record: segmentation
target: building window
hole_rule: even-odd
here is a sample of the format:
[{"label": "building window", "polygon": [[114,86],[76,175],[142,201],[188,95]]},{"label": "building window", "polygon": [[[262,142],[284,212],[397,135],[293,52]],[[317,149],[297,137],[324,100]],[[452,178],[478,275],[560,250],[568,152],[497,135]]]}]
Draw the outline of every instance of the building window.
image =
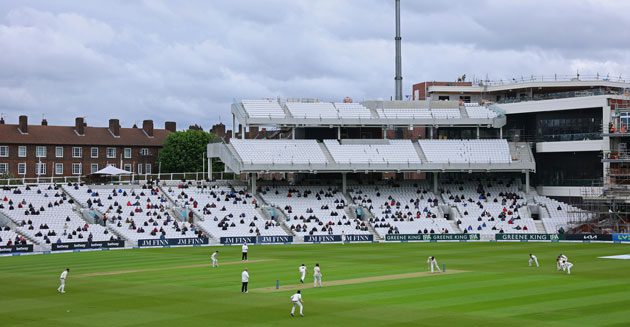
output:
[{"label": "building window", "polygon": [[124,164],[123,169],[129,172],[132,172],[132,165],[130,164]]},{"label": "building window", "polygon": [[18,149],[18,157],[22,157],[20,158],[26,157],[27,153],[27,147],[25,146],[19,146]]},{"label": "building window", "polygon": [[82,156],[82,148],[80,147],[73,147],[72,150],[72,157],[75,158],[81,158]]},{"label": "building window", "polygon": [[448,101],[450,100],[450,96],[438,96],[438,100],[441,101]]},{"label": "building window", "polygon": [[93,164],[95,163],[91,164],[90,169],[92,174],[98,171],[99,170],[98,166],[99,168],[98,164]]},{"label": "building window", "polygon": [[9,170],[8,167],[8,163],[0,163],[0,174],[7,174]]},{"label": "building window", "polygon": [[0,146],[0,157],[8,157],[9,155],[9,147],[7,146]]},{"label": "building window", "polygon": [[142,174],[143,168],[143,164],[138,164],[137,167],[137,174]]},{"label": "building window", "polygon": [[55,163],[55,174],[58,175],[63,175],[64,171],[63,168],[63,163]]},{"label": "building window", "polygon": [[116,158],[116,148],[108,147],[107,150],[107,158]]},{"label": "building window", "polygon": [[37,146],[36,149],[36,157],[41,158],[46,157],[46,147],[44,146]]},{"label": "building window", "polygon": [[63,147],[59,146],[58,145],[55,149],[55,157],[58,158],[63,158]]},{"label": "building window", "polygon": [[124,158],[128,159],[132,157],[132,153],[131,148],[124,148]]},{"label": "building window", "polygon": [[98,147],[92,147],[91,150],[91,158],[98,158],[99,152],[99,151]]},{"label": "building window", "polygon": [[82,164],[80,163],[73,163],[72,166],[72,174],[75,175],[81,175],[82,173]]},{"label": "building window", "polygon": [[26,163],[18,163],[18,174],[21,175],[25,175],[26,173]]},{"label": "building window", "polygon": [[46,175],[46,164],[44,163],[36,163],[36,175]]},{"label": "building window", "polygon": [[143,148],[140,150],[140,154],[143,156],[148,156],[149,154],[149,149],[147,148]]},{"label": "building window", "polygon": [[151,174],[152,168],[151,163],[150,165],[149,163],[145,165],[145,174]]}]

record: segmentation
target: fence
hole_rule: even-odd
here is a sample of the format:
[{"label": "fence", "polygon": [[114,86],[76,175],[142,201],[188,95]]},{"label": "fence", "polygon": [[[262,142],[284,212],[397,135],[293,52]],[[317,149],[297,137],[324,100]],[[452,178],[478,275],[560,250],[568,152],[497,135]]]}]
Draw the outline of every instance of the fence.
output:
[{"label": "fence", "polygon": [[[116,183],[128,184],[141,181],[157,180],[166,181],[174,181],[207,180],[209,173],[199,172],[188,172],[184,173],[172,173],[150,174],[135,174],[124,176],[112,176],[109,181]],[[0,178],[0,186],[20,185],[31,184],[58,184],[79,183],[92,180],[88,177],[84,176],[58,176],[54,177],[48,176],[41,176],[34,178],[11,178],[13,177]],[[238,175],[226,172],[212,172],[212,180],[234,180]]]}]

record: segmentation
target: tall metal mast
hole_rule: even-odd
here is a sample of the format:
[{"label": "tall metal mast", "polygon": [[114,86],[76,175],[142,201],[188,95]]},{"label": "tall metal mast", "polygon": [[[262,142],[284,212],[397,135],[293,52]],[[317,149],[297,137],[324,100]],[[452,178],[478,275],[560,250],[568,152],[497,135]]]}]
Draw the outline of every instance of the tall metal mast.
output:
[{"label": "tall metal mast", "polygon": [[395,81],[395,100],[403,100],[402,89],[402,67],[401,44],[401,39],[400,16],[400,0],[395,0],[396,31],[395,42],[395,68],[396,72]]}]

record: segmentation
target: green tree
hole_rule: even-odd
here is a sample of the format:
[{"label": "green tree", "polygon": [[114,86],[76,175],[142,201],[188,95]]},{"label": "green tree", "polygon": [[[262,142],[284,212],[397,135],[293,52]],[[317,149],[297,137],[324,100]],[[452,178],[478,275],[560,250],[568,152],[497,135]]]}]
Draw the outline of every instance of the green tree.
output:
[{"label": "green tree", "polygon": [[161,165],[162,172],[167,173],[202,172],[203,165],[207,164],[207,159],[204,155],[207,149],[207,144],[212,140],[216,139],[216,135],[200,130],[188,130],[186,131],[180,131],[169,134],[162,149],[159,154],[159,161]]}]

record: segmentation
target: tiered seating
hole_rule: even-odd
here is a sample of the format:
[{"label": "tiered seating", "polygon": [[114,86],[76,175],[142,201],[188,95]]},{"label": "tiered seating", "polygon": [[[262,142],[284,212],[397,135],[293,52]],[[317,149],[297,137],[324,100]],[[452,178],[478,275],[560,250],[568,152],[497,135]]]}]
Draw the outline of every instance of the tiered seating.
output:
[{"label": "tiered seating", "polygon": [[3,227],[0,227],[0,246],[24,245],[29,244],[33,244],[28,239],[12,230],[7,226]]},{"label": "tiered seating", "polygon": [[257,164],[325,164],[327,161],[319,145],[316,140],[249,140],[231,139],[230,142],[244,163]]},{"label": "tiered seating", "polygon": [[454,232],[447,220],[442,217],[438,206],[440,202],[437,196],[428,190],[428,184],[420,185],[386,186],[355,186],[350,192],[354,203],[368,209],[375,216],[370,221],[377,233],[382,237],[388,234],[415,234],[450,233]]},{"label": "tiered seating", "polygon": [[250,118],[285,118],[285,113],[279,103],[275,100],[242,100],[243,107],[247,113]]},{"label": "tiered seating", "polygon": [[107,226],[133,242],[142,239],[177,238],[193,238],[199,236],[194,226],[185,222],[179,222],[173,219],[169,212],[170,205],[165,196],[161,194],[159,189],[144,185],[137,188],[95,189],[85,186],[75,186],[66,190],[83,205],[98,210],[107,218]]},{"label": "tiered seating", "polygon": [[429,162],[438,163],[510,163],[511,159],[509,147],[507,141],[503,139],[495,140],[419,140],[418,142]]},{"label": "tiered seating", "polygon": [[338,163],[360,163],[383,164],[396,164],[421,163],[420,159],[417,154],[411,141],[409,140],[378,140],[383,143],[369,144],[351,143],[347,140],[342,144],[336,140],[325,140],[324,143],[334,159]]},{"label": "tiered seating", "polygon": [[215,186],[211,188],[204,188],[192,187],[167,190],[171,197],[177,199],[177,205],[183,205],[197,212],[204,220],[197,223],[215,237],[244,236],[278,236],[287,234],[276,221],[265,219],[257,210],[256,199],[242,187],[234,188],[223,186]]},{"label": "tiered seating", "polygon": [[345,212],[346,203],[343,195],[335,189],[328,187],[268,187],[263,188],[260,194],[268,204],[283,209],[288,219],[286,223],[296,235],[341,235],[370,234],[364,221],[348,219]]},{"label": "tiered seating", "polygon": [[59,186],[42,186],[30,186],[0,191],[0,209],[19,226],[17,231],[43,244],[50,244],[56,242],[71,242],[106,241],[112,239],[113,235],[102,226],[97,224],[88,224],[77,211]]},{"label": "tiered seating", "polygon": [[494,111],[487,108],[476,103],[465,103],[465,108],[467,113],[470,118],[479,119],[497,118],[497,113]]},{"label": "tiered seating", "polygon": [[434,119],[446,119],[461,118],[461,114],[458,108],[445,108],[441,109],[431,109],[431,113]]},{"label": "tiered seating", "polygon": [[461,230],[470,233],[490,234],[503,233],[537,233],[533,219],[520,213],[522,207],[527,205],[524,193],[518,190],[520,183],[504,181],[457,181],[443,183],[443,190],[442,197],[449,205],[457,207],[461,217],[457,222]]},{"label": "tiered seating", "polygon": [[558,232],[561,228],[565,231],[569,231],[569,222],[573,220],[574,221],[586,219],[590,217],[584,210],[578,208],[556,200],[543,196],[535,196],[534,201],[542,207],[541,210],[546,209],[549,214],[549,218],[545,215],[541,215],[541,219],[547,232],[552,233]]},{"label": "tiered seating", "polygon": [[338,111],[339,118],[353,119],[364,118],[371,118],[372,116],[370,110],[359,103],[334,103],[334,105]]},{"label": "tiered seating", "polygon": [[429,119],[433,118],[430,110],[423,108],[386,108],[382,109],[378,109],[376,110],[378,114],[381,118],[394,119]]},{"label": "tiered seating", "polygon": [[338,114],[337,110],[332,103],[317,102],[313,103],[293,102],[287,102],[286,105],[289,111],[294,118],[338,118]]}]

